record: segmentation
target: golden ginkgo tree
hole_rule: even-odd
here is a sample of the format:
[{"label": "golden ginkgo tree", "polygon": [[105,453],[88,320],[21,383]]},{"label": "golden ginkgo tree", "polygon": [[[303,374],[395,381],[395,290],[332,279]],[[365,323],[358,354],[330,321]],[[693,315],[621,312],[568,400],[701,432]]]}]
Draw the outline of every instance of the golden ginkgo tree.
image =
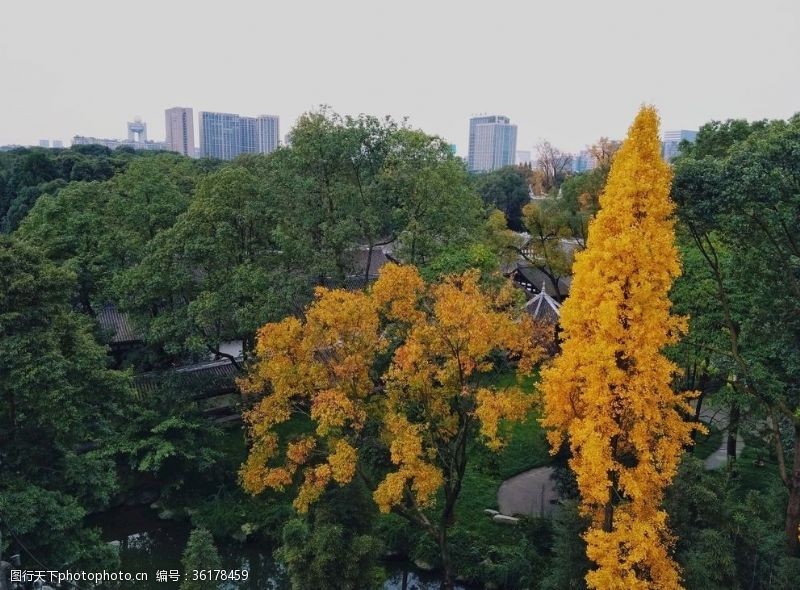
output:
[{"label": "golden ginkgo tree", "polygon": [[670,386],[677,367],[663,355],[664,347],[675,342],[686,327],[685,319],[671,315],[668,290],[681,271],[674,238],[673,204],[669,196],[672,170],[661,158],[657,113],[653,107],[643,107],[629,130],[628,136],[614,159],[596,218],[590,223],[587,249],[576,256],[570,295],[561,310],[562,348],[560,355],[541,375],[545,414],[542,420],[555,451],[566,439],[573,455],[570,464],[576,476],[581,498],[581,510],[592,519],[586,536],[588,557],[597,567],[586,576],[589,587],[599,589],[680,588],[680,573],[670,554],[672,541],[662,504],[664,492],[676,473],[683,446],[689,442],[692,425],[686,421],[688,395],[674,392]]},{"label": "golden ginkgo tree", "polygon": [[[502,446],[505,425],[526,418],[533,399],[516,386],[498,388],[487,385],[486,375],[494,371],[497,357],[516,364],[520,374],[529,374],[542,351],[535,343],[535,328],[520,306],[511,284],[492,289],[482,286],[477,270],[450,277],[437,284],[426,284],[414,267],[388,264],[368,292],[319,289],[303,319],[291,318],[262,327],[257,338],[257,360],[241,386],[244,391],[264,396],[246,417],[252,446],[241,474],[245,488],[254,495],[268,488],[280,490],[299,484],[294,506],[302,513],[318,500],[329,485],[343,485],[360,476],[372,488],[374,501],[382,512],[396,512],[430,535],[439,547],[444,571],[444,587],[452,587],[453,579],[447,540],[468,459],[469,444],[477,435],[493,450]],[[377,445],[385,450],[385,464],[366,464],[358,450],[368,437],[372,449]],[[304,434],[281,439],[278,425],[297,419],[307,424]]]}]

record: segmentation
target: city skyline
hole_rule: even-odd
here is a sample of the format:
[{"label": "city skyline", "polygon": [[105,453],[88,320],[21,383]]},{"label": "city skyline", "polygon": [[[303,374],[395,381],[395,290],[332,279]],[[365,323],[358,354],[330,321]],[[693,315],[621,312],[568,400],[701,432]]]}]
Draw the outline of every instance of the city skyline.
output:
[{"label": "city skyline", "polygon": [[[41,19],[41,4],[14,3],[14,18],[0,18],[0,72],[9,91],[0,95],[0,144],[36,144],[43,138],[67,140],[76,134],[100,137],[118,136],[119,122],[136,115],[149,122],[151,137],[165,138],[163,109],[173,105],[191,105],[196,111],[259,112],[265,106],[281,116],[286,131],[300,114],[326,103],[342,114],[389,114],[457,145],[462,157],[468,145],[465,121],[479,113],[504,113],[519,126],[518,149],[529,149],[543,138],[573,154],[602,136],[623,137],[633,112],[644,102],[658,106],[664,129],[694,129],[715,118],[788,118],[799,108],[800,81],[795,75],[800,51],[797,3],[776,0],[754,5],[744,2],[671,3],[644,7],[639,2],[575,3],[563,6],[497,1],[491,13],[505,16],[500,27],[485,28],[486,11],[467,3],[410,3],[392,11],[393,27],[382,26],[383,8],[368,2],[251,5],[233,1],[224,10],[232,14],[249,14],[236,28],[220,28],[204,2],[156,4],[145,0],[129,6],[154,43],[118,43],[111,52],[97,42],[98,31],[126,37],[129,23],[119,17],[119,8],[88,0],[79,4],[47,3],[48,19]],[[270,32],[269,50],[258,32],[265,19],[282,24]],[[668,31],[680,31],[685,43],[669,42]],[[188,34],[179,38],[172,34],[177,21]],[[169,56],[180,55],[180,68]],[[213,46],[199,40],[215,38]],[[659,34],[664,42],[651,42]]]}]

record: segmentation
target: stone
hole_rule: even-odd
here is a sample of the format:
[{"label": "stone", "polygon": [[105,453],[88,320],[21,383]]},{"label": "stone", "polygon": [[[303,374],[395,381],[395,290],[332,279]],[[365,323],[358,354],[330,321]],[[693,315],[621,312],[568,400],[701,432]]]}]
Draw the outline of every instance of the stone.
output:
[{"label": "stone", "polygon": [[504,524],[515,525],[519,523],[519,519],[518,518],[501,514],[497,514],[492,517],[492,521]]}]

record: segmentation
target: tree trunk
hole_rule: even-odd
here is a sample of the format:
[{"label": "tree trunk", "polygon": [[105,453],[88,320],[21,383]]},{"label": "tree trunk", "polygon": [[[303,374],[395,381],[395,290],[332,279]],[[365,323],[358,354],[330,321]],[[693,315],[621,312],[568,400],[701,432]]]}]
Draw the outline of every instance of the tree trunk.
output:
[{"label": "tree trunk", "polygon": [[365,292],[368,288],[370,276],[370,269],[373,253],[373,249],[374,247],[370,241],[368,249],[368,253],[366,263],[366,267],[364,273],[364,283],[363,288]]},{"label": "tree trunk", "polygon": [[446,528],[442,528],[438,538],[440,551],[442,562],[442,578],[440,586],[440,590],[453,590],[454,586],[454,576],[451,559],[447,542],[447,532]]},{"label": "tree trunk", "polygon": [[735,403],[731,405],[730,411],[729,424],[727,430],[727,457],[728,463],[735,462],[737,457],[736,453],[737,449],[737,438],[741,412],[739,406]]},{"label": "tree trunk", "polygon": [[800,424],[795,424],[794,429],[795,440],[794,443],[794,462],[790,479],[789,494],[789,498],[786,515],[785,524],[786,547],[788,556],[800,557],[800,447]]}]

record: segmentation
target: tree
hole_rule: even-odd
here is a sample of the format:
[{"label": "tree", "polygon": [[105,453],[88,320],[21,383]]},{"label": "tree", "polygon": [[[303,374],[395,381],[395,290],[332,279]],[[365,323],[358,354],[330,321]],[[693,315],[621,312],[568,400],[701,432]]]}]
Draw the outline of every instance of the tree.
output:
[{"label": "tree", "polygon": [[595,163],[595,168],[603,169],[607,174],[611,167],[614,156],[621,146],[621,142],[616,140],[611,140],[606,137],[601,137],[596,143],[589,147],[589,151]]},{"label": "tree", "polygon": [[293,588],[300,590],[311,588],[319,590],[374,590],[383,586],[385,576],[378,563],[384,548],[382,542],[370,533],[375,508],[359,480],[354,480],[352,484],[329,490],[321,502],[314,506],[307,518],[292,518],[283,528],[282,545],[274,555],[286,565]]},{"label": "tree", "polygon": [[687,150],[676,162],[676,178],[673,190],[681,219],[702,259],[713,285],[715,310],[720,318],[721,346],[719,338],[709,346],[709,352],[731,369],[727,376],[728,385],[738,393],[740,406],[757,406],[772,430],[772,440],[781,478],[789,493],[784,522],[784,535],[787,554],[800,557],[800,543],[797,534],[800,519],[800,407],[797,384],[800,380],[800,275],[797,261],[800,255],[797,220],[800,216],[800,196],[797,152],[800,148],[800,116],[796,115],[791,120],[748,124],[742,121],[714,122],[702,128],[698,136],[702,141]]},{"label": "tree", "polygon": [[561,293],[560,279],[569,274],[572,264],[572,253],[565,245],[565,240],[571,236],[571,231],[568,222],[559,207],[559,203],[551,198],[535,203],[530,203],[523,208],[523,221],[530,234],[530,239],[526,245],[518,250],[525,259],[548,277],[558,298],[566,294]]},{"label": "tree", "polygon": [[530,189],[527,172],[517,167],[510,166],[475,176],[475,184],[478,192],[481,196],[485,205],[503,212],[507,220],[509,228],[519,232],[523,229],[522,220],[522,209],[530,199]]},{"label": "tree", "polygon": [[[207,529],[195,528],[190,534],[182,559],[185,577],[180,586],[180,590],[204,590],[220,586],[214,580],[214,571],[222,568],[220,557],[211,534]],[[211,576],[207,578],[209,569]]]},{"label": "tree", "polygon": [[592,520],[586,536],[588,558],[598,566],[586,576],[591,588],[677,588],[679,573],[670,556],[671,539],[661,504],[665,489],[676,473],[683,446],[689,442],[692,425],[683,418],[690,409],[685,395],[673,393],[670,384],[677,367],[662,354],[662,348],[675,342],[685,327],[685,320],[671,315],[668,294],[671,283],[680,271],[671,216],[675,205],[669,200],[670,168],[661,160],[656,110],[643,106],[630,129],[626,141],[615,158],[597,217],[590,227],[588,248],[577,256],[570,296],[561,310],[562,354],[541,374],[546,416],[542,420],[555,453],[567,436],[572,454],[570,465],[575,472],[581,496],[581,511]]},{"label": "tree", "polygon": [[[453,574],[447,537],[468,460],[470,440],[478,433],[492,450],[502,446],[506,422],[524,419],[533,400],[517,387],[495,388],[482,384],[481,377],[494,370],[497,357],[517,361],[519,374],[529,373],[539,353],[531,341],[532,326],[527,316],[521,317],[510,283],[493,293],[482,290],[477,271],[449,277],[439,284],[426,285],[414,267],[387,265],[369,292],[319,289],[303,320],[292,317],[260,329],[257,348],[258,358],[241,388],[247,393],[265,395],[246,416],[251,438],[250,454],[242,470],[243,485],[254,495],[268,488],[284,490],[303,474],[294,504],[301,513],[307,511],[331,484],[345,485],[357,475],[373,490],[373,499],[382,512],[395,512],[429,535],[439,548],[444,571],[444,588],[453,588]],[[287,441],[279,435],[281,425],[290,421],[305,426],[303,434]],[[377,464],[368,460],[378,455]]]},{"label": "tree", "polygon": [[537,163],[538,169],[543,173],[543,189],[545,193],[549,193],[550,191],[557,190],[571,170],[571,156],[559,150],[548,141],[544,141],[536,146],[537,156]]},{"label": "tree", "polygon": [[70,302],[76,275],[48,261],[40,250],[8,237],[0,237],[0,420],[0,527],[6,540],[13,529],[15,543],[22,543],[55,570],[101,563],[112,568],[117,560],[112,549],[102,542],[97,531],[86,528],[83,519],[88,512],[103,509],[119,488],[114,459],[104,452],[118,427],[119,409],[129,401],[131,394],[127,375],[109,369],[106,351],[94,341],[89,320],[71,309]]},{"label": "tree", "polygon": [[246,353],[251,349],[256,330],[267,321],[275,320],[301,306],[311,296],[308,280],[301,275],[301,267],[291,267],[274,233],[281,212],[270,199],[255,159],[243,159],[209,175],[200,184],[188,209],[178,217],[175,223],[146,242],[142,261],[117,277],[116,284],[123,309],[130,311],[138,324],[143,327],[147,342],[177,356],[187,352],[220,354],[219,345],[226,340],[243,339]]}]

